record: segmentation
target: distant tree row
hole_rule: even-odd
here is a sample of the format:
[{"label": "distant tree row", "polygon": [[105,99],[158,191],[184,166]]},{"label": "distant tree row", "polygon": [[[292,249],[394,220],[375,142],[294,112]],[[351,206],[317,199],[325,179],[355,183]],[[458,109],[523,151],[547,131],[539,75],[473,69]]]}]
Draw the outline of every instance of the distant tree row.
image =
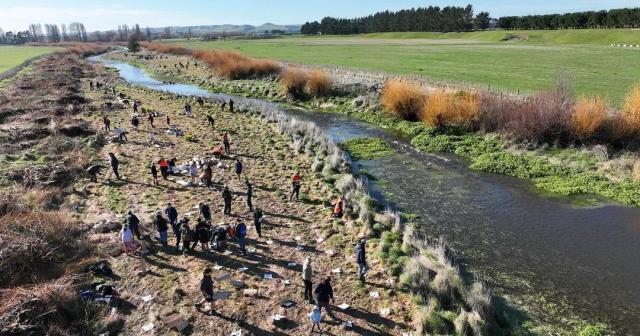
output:
[{"label": "distant tree row", "polygon": [[613,9],[609,10],[580,12],[562,14],[515,16],[501,17],[498,21],[498,26],[503,29],[570,29],[593,28],[636,28],[640,27],[640,8],[626,8],[624,9]]},{"label": "distant tree row", "polygon": [[[14,32],[10,31],[6,32],[0,28],[0,44],[23,44],[32,42],[41,43],[80,42],[126,42],[132,36],[137,40],[141,40],[146,39],[151,40],[153,37],[149,28],[147,27],[145,32],[142,31],[138,24],[129,26],[125,24],[118,26],[116,30],[104,31],[96,31],[88,34],[83,23],[74,22],[67,25],[63,24],[59,26],[54,24],[30,24],[27,30]],[[170,29],[168,34],[160,35],[171,37]]]},{"label": "distant tree row", "polygon": [[301,28],[301,34],[357,34],[361,33],[417,31],[436,32],[451,32],[470,31],[474,29],[483,30],[489,28],[491,19],[488,12],[482,12],[475,16],[471,4],[465,7],[457,7],[449,6],[441,8],[436,6],[432,6],[424,8],[416,8],[394,12],[390,11],[379,12],[366,17],[349,19],[326,17],[319,22],[306,22]]}]

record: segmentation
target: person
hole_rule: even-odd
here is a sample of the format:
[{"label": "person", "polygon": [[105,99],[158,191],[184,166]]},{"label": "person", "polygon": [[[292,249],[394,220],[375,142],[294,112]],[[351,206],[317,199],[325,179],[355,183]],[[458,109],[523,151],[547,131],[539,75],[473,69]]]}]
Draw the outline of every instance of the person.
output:
[{"label": "person", "polygon": [[171,121],[169,116],[167,113],[166,120],[167,126],[171,126]]},{"label": "person", "polygon": [[189,172],[191,177],[191,184],[195,186],[196,185],[197,171],[196,163],[194,162],[192,162],[189,168]]},{"label": "person", "polygon": [[111,126],[111,122],[109,118],[105,116],[103,118],[103,127],[106,132],[109,132],[111,129],[110,124]]},{"label": "person", "polygon": [[97,182],[97,176],[101,174],[101,170],[105,168],[104,166],[100,165],[92,165],[86,170],[90,177],[90,181],[93,182]]},{"label": "person", "polygon": [[125,224],[122,228],[120,232],[120,238],[123,244],[125,253],[129,254],[130,253],[134,251],[133,236],[128,224]]},{"label": "person", "polygon": [[231,215],[231,208],[232,196],[230,191],[227,186],[225,186],[222,195],[224,202],[224,209],[223,213],[226,215]]},{"label": "person", "polygon": [[196,225],[196,233],[198,240],[201,244],[201,247],[204,252],[208,251],[210,247],[209,246],[209,241],[210,227],[207,222],[201,218],[198,218],[198,221]]},{"label": "person", "polygon": [[159,239],[163,247],[167,247],[168,243],[167,244],[168,237],[167,232],[168,228],[168,224],[167,221],[162,215],[161,211],[157,211],[156,215],[154,219],[154,223],[159,234]]},{"label": "person", "polygon": [[139,126],[139,120],[137,116],[133,116],[131,120],[132,127],[137,130]]},{"label": "person", "polygon": [[334,208],[333,217],[336,218],[342,218],[343,216],[344,206],[344,202],[342,198],[343,197],[338,197],[338,198],[335,203]]},{"label": "person", "polygon": [[326,277],[315,289],[314,293],[316,297],[317,306],[320,311],[323,306],[326,310],[328,315],[334,319],[336,318],[332,311],[330,307],[330,302],[335,302],[334,298],[333,291],[330,281],[331,281],[330,277]]},{"label": "person", "polygon": [[214,127],[214,119],[211,115],[207,115],[207,119],[208,123],[209,126]]},{"label": "person", "polygon": [[234,102],[231,98],[229,101],[229,108],[230,112],[232,112],[233,114],[234,110]]},{"label": "person", "polygon": [[221,110],[224,111],[226,107],[226,101],[223,101],[221,105]]},{"label": "person", "polygon": [[137,101],[134,101],[133,107],[133,111],[134,113],[138,113],[138,108],[139,106]]},{"label": "person", "polygon": [[211,248],[217,250],[215,251],[221,252],[225,250],[226,248],[227,231],[224,226],[219,226],[214,229],[213,227],[212,229],[211,242]]},{"label": "person", "polygon": [[295,194],[296,200],[299,200],[299,194],[301,186],[301,177],[298,171],[292,177],[292,192],[290,196],[290,202],[293,198]]},{"label": "person", "polygon": [[153,180],[154,185],[158,185],[158,171],[156,166],[154,162],[152,162],[151,165],[151,172]]},{"label": "person", "polygon": [[207,205],[203,203],[199,203],[199,210],[202,217],[206,221],[207,221],[211,220],[211,216],[210,207]]},{"label": "person", "polygon": [[238,158],[236,158],[235,169],[236,174],[239,180],[240,180],[243,168],[243,166],[241,162]]},{"label": "person", "polygon": [[[180,235],[182,239],[182,251],[185,252],[190,252],[193,248],[197,242],[198,241],[194,241],[194,234],[190,227],[189,226],[189,220],[186,216],[182,221],[180,227]],[[192,247],[191,245],[193,242],[194,246]]]},{"label": "person", "polygon": [[169,165],[168,161],[163,158],[161,158],[158,162],[160,169],[161,174],[164,180],[167,180],[168,178],[168,173]]},{"label": "person", "polygon": [[204,181],[203,181],[207,188],[211,188],[212,182],[212,176],[213,172],[212,171],[211,164],[209,163],[208,162],[204,171],[203,177]]},{"label": "person", "polygon": [[126,223],[135,234],[138,240],[141,240],[141,236],[139,228],[140,221],[136,215],[131,212],[133,211],[128,211],[128,212],[125,218]]},{"label": "person", "polygon": [[164,212],[168,219],[170,224],[171,224],[174,234],[176,233],[177,229],[178,214],[177,210],[173,207],[171,203],[168,203],[166,208]]},{"label": "person", "polygon": [[115,86],[112,86],[112,93],[115,97],[116,94],[116,91]]},{"label": "person", "polygon": [[192,117],[192,109],[190,104],[188,103],[186,104],[185,104],[184,108],[186,116],[191,117]]},{"label": "person", "polygon": [[152,145],[155,144],[155,132],[151,131],[149,131],[148,134],[149,143]]},{"label": "person", "polygon": [[303,262],[302,271],[302,277],[304,285],[304,289],[303,300],[309,300],[309,304],[314,302],[313,298],[312,289],[313,270],[310,256],[307,256]]},{"label": "person", "polygon": [[152,128],[155,128],[154,123],[154,119],[153,114],[150,113],[148,117],[148,120]]},{"label": "person", "polygon": [[[197,102],[200,107],[204,107],[204,99],[203,101],[202,97],[198,97],[197,100]],[[197,64],[196,62],[196,66],[197,68]]]},{"label": "person", "polygon": [[253,191],[252,184],[248,181],[250,180],[246,179],[245,182],[247,188],[246,197],[247,197],[246,201],[250,212],[254,211],[253,210],[252,201]]},{"label": "person", "polygon": [[223,150],[222,146],[219,146],[219,145],[215,147],[213,151],[213,154],[216,159],[220,160],[223,152]]},{"label": "person", "polygon": [[313,333],[317,325],[319,333],[323,333],[322,332],[320,325],[321,319],[321,315],[319,307],[315,306],[314,307],[311,313],[309,314],[310,320],[312,324],[312,328],[310,332]]},{"label": "person", "polygon": [[263,218],[264,218],[262,210],[259,208],[258,207],[254,213],[254,225],[259,238],[261,238],[261,230],[263,222]]},{"label": "person", "polygon": [[179,252],[180,250],[180,244],[182,236],[181,226],[184,225],[185,221],[188,221],[188,218],[184,217],[182,220],[178,221],[174,228],[174,234],[176,238],[176,248]]},{"label": "person", "polygon": [[109,153],[109,158],[112,169],[113,172],[117,179],[118,180],[120,180],[120,176],[118,172],[119,162],[114,153]]},{"label": "person", "polygon": [[118,141],[121,143],[125,142],[123,141],[128,141],[127,137],[126,136],[127,132],[122,128],[120,127],[116,127],[115,130],[116,134],[118,137]]},{"label": "person", "polygon": [[213,280],[211,276],[212,271],[210,268],[206,268],[203,273],[203,276],[200,282],[200,290],[203,295],[203,298],[198,305],[205,303],[205,309],[207,309],[206,314],[213,314],[213,306],[212,308],[213,300]]},{"label": "person", "polygon": [[230,145],[229,136],[227,132],[225,132],[223,136],[223,142],[225,154],[230,154]]},{"label": "person", "polygon": [[94,89],[94,85],[92,80],[89,81],[90,90],[93,91]]},{"label": "person", "polygon": [[238,218],[237,221],[238,222],[236,226],[236,234],[239,244],[241,250],[243,255],[246,255],[246,236],[247,230],[246,225],[242,222],[240,218]]},{"label": "person", "polygon": [[360,281],[365,282],[365,276],[368,270],[368,266],[366,260],[366,254],[365,250],[366,240],[362,239],[360,242],[356,243],[355,252],[355,257],[357,265],[358,271],[358,276]]}]

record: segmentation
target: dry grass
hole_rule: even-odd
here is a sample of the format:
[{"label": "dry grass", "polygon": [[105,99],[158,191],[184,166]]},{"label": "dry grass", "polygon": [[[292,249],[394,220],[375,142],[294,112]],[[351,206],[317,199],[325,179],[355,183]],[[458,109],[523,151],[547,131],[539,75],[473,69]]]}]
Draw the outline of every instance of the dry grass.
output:
[{"label": "dry grass", "polygon": [[406,120],[417,120],[423,105],[425,98],[425,94],[418,84],[398,79],[392,79],[385,82],[381,100],[382,105],[388,115]]},{"label": "dry grass", "polygon": [[593,98],[582,98],[578,100],[573,108],[573,112],[571,118],[571,127],[573,135],[578,139],[582,140],[594,137],[606,119],[609,109],[607,105],[601,97],[595,97]]},{"label": "dry grass", "polygon": [[102,53],[106,52],[110,47],[109,45],[93,43],[71,43],[71,44],[64,45],[67,47],[66,51],[85,57]]},{"label": "dry grass", "polygon": [[288,67],[281,72],[279,79],[285,93],[297,99],[304,95],[304,91],[307,81],[307,74],[301,69],[292,67]]},{"label": "dry grass", "polygon": [[306,89],[308,94],[313,97],[327,96],[331,93],[332,81],[330,77],[323,70],[319,69],[313,69],[308,73],[307,78]]},{"label": "dry grass", "polygon": [[633,88],[626,97],[621,116],[624,126],[624,131],[625,135],[630,136],[635,136],[640,135],[640,85]]},{"label": "dry grass", "polygon": [[75,292],[72,279],[68,275],[51,282],[38,284],[33,286],[0,290],[0,295],[2,299],[0,303],[0,323],[3,335],[68,335],[77,334],[73,330],[80,326],[77,322],[82,321],[87,324],[90,312],[85,304]]},{"label": "dry grass", "polygon": [[479,95],[475,93],[463,92],[456,94],[452,94],[441,91],[436,91],[428,95],[422,106],[420,113],[420,119],[428,125],[433,126],[455,125],[470,129],[475,123],[478,117],[479,109]]}]

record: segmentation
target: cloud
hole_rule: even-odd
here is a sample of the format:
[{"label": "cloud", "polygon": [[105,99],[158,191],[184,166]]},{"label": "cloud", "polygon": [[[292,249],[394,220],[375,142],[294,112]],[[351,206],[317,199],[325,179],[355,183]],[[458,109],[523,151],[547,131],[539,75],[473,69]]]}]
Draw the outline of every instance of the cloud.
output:
[{"label": "cloud", "polygon": [[177,25],[190,24],[195,19],[185,13],[170,11],[162,11],[138,9],[131,9],[120,7],[68,8],[62,8],[38,6],[14,6],[5,8],[0,13],[0,26],[6,30],[25,30],[32,23],[58,23],[80,22],[84,23],[88,31],[99,30],[108,30],[117,28],[117,24],[131,24],[138,23],[142,26],[163,27],[169,25]]}]

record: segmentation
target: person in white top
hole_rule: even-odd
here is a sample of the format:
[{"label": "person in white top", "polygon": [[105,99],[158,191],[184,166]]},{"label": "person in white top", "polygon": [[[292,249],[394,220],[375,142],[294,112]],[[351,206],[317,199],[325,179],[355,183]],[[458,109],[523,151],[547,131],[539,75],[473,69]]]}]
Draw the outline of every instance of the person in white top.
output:
[{"label": "person in white top", "polygon": [[128,254],[134,251],[133,234],[128,224],[125,224],[121,230],[120,233],[120,238],[124,246],[124,251]]},{"label": "person in white top", "polygon": [[318,328],[318,330],[321,334],[322,332],[320,325],[321,319],[321,315],[320,310],[318,306],[314,306],[313,310],[312,312],[308,314],[310,318],[312,325],[311,333],[313,333],[315,329],[316,325]]},{"label": "person in white top", "polygon": [[196,163],[194,162],[192,162],[191,166],[190,164],[189,170],[191,178],[191,184],[195,186],[196,185],[197,171]]}]

